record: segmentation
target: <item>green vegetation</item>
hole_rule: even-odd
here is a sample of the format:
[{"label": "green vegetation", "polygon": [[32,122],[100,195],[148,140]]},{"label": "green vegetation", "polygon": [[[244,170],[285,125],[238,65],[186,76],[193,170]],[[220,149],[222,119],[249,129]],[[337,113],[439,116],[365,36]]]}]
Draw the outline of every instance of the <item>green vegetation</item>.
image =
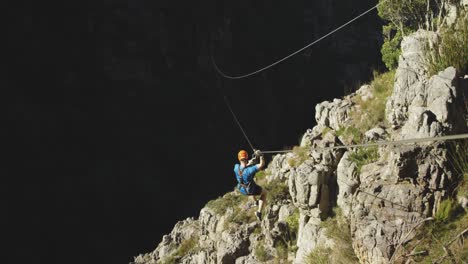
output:
[{"label": "green vegetation", "polygon": [[411,32],[407,31],[414,31],[418,29],[418,28],[422,28],[426,20],[427,8],[427,0],[414,0],[410,1],[406,0],[396,0],[386,1],[380,0],[380,4],[378,7],[378,15],[385,21],[389,22],[389,24],[400,31],[404,36]]},{"label": "green vegetation", "polygon": [[[402,37],[422,27],[426,21],[427,7],[427,0],[414,0],[410,1],[406,0],[398,0],[386,1],[380,0],[381,3],[378,7],[378,14],[387,24],[383,26],[382,33],[383,33],[384,41],[381,51],[382,55],[382,60],[389,70],[395,69],[398,63],[398,58],[401,52],[401,43]],[[433,3],[434,7],[434,10],[438,8]]]},{"label": "green vegetation", "polygon": [[323,137],[328,133],[333,130],[331,128],[327,126],[328,127],[326,127],[322,130],[321,135]]},{"label": "green vegetation", "polygon": [[288,246],[286,244],[281,241],[275,246],[277,257],[278,260],[286,260],[288,257]]},{"label": "green vegetation", "polygon": [[274,179],[264,186],[267,192],[267,201],[278,201],[288,199],[290,198],[289,189],[287,183],[279,179]]},{"label": "green vegetation", "polygon": [[292,152],[294,155],[295,156],[291,158],[287,161],[290,166],[295,168],[302,164],[303,162],[309,158],[309,147],[306,147],[294,146]]},{"label": "green vegetation", "polygon": [[[410,253],[420,253],[410,257],[417,263],[466,263],[468,260],[468,244],[463,239],[465,233],[463,233],[468,227],[468,216],[463,210],[454,210],[448,218],[452,220],[437,220],[424,226],[417,236],[411,241],[403,247],[399,249],[394,258],[396,260],[404,259],[403,255]],[[447,209],[441,209],[444,211]]]},{"label": "green vegetation", "polygon": [[452,166],[455,173],[456,179],[459,185],[455,189],[459,196],[468,196],[468,140],[465,140],[457,144],[451,144],[449,147],[449,160]]},{"label": "green vegetation", "polygon": [[199,240],[198,236],[193,236],[195,237],[191,237],[188,239],[183,241],[177,249],[177,250],[173,252],[170,256],[166,257],[162,262],[164,264],[171,264],[180,263],[180,259],[184,257],[186,255],[197,251],[198,249],[198,240]]},{"label": "green vegetation", "polygon": [[266,177],[268,176],[268,172],[264,170],[262,170],[257,172],[254,178],[256,183],[261,186],[265,185],[266,183]]},{"label": "green vegetation", "polygon": [[294,254],[297,250],[297,241],[299,229],[299,210],[296,208],[292,215],[288,216],[285,221],[288,226],[288,234],[280,240],[279,240],[275,246],[277,250],[278,258],[283,259],[287,259],[288,255],[288,252],[293,252]]},{"label": "green vegetation", "polygon": [[369,164],[378,160],[379,156],[378,152],[378,148],[375,146],[371,147],[367,147],[359,148],[353,152],[349,155],[349,160],[350,160],[355,163],[357,167],[357,171],[360,173],[362,168],[364,165]]},{"label": "green vegetation", "polygon": [[391,70],[395,69],[398,65],[398,62],[401,51],[400,45],[402,40],[402,32],[398,31],[391,25],[384,25],[383,30],[384,42],[381,48],[382,60],[388,69]]},{"label": "green vegetation", "polygon": [[439,207],[437,211],[434,216],[435,220],[439,222],[447,222],[451,220],[455,217],[455,213],[458,206],[457,202],[452,199],[446,199],[440,203]]},{"label": "green vegetation", "polygon": [[331,249],[323,247],[324,246],[319,246],[312,250],[306,257],[306,263],[309,264],[329,264],[329,256],[332,252]]},{"label": "green vegetation", "polygon": [[252,211],[250,210],[246,210],[238,206],[234,207],[233,213],[228,216],[225,223],[226,225],[225,227],[229,226],[229,224],[234,223],[240,225],[248,223],[255,221],[255,218]]},{"label": "green vegetation", "polygon": [[335,244],[333,250],[334,251],[329,251],[328,259],[329,258],[333,261],[329,263],[343,264],[358,263],[358,259],[356,256],[352,247],[352,242],[351,233],[350,229],[349,224],[339,208],[334,208],[331,216],[321,223],[321,227],[326,228],[326,234],[329,238],[333,239]]},{"label": "green vegetation", "polygon": [[378,7],[378,15],[386,22],[382,30],[384,41],[381,49],[382,59],[388,69],[392,70],[396,68],[401,50],[401,41],[403,37],[421,28],[430,30],[440,32],[440,39],[433,46],[428,44],[426,52],[429,74],[433,75],[442,70],[450,66],[454,66],[462,75],[468,72],[468,38],[468,15],[466,11],[461,10],[456,23],[449,28],[443,23],[447,10],[443,4],[444,0],[434,0],[430,1],[424,0],[396,0],[386,1],[380,0],[381,4]]},{"label": "green vegetation", "polygon": [[262,262],[263,262],[267,261],[269,256],[268,253],[265,248],[263,244],[261,242],[257,244],[254,250],[254,254],[257,259],[258,260]]},{"label": "green vegetation", "polygon": [[286,218],[286,222],[288,226],[290,234],[290,239],[291,239],[290,243],[289,248],[291,248],[295,247],[297,240],[298,233],[299,229],[299,210],[296,208],[293,214],[289,216]]},{"label": "green vegetation", "polygon": [[361,134],[378,125],[385,125],[385,109],[387,100],[393,90],[395,70],[380,74],[374,71],[374,80],[370,83],[372,95],[373,93],[374,98],[366,100],[367,101],[362,100],[361,96],[356,96],[354,101],[359,107],[352,111],[350,115],[351,118],[355,127]]},{"label": "green vegetation", "polygon": [[340,127],[336,132],[336,136],[340,137],[341,136],[345,137],[348,140],[354,143],[361,143],[363,138],[363,133],[353,126],[349,126],[351,127]]},{"label": "green vegetation", "polygon": [[382,31],[384,39],[384,42],[381,49],[382,59],[388,69],[391,70],[396,68],[398,64],[398,59],[401,52],[401,43],[402,37],[416,30],[424,21],[426,9],[425,8],[425,0],[415,0],[411,1],[403,0],[393,0],[391,1],[387,1],[378,6],[378,14],[383,20],[388,22],[388,24],[384,25]]},{"label": "green vegetation", "polygon": [[450,66],[455,67],[460,74],[464,74],[468,73],[468,12],[462,12],[454,25],[449,28],[442,28],[439,41],[435,44],[433,48],[429,48],[429,43],[426,50],[427,55],[429,75],[434,75]]},{"label": "green vegetation", "polygon": [[228,209],[229,208],[233,208],[239,206],[239,205],[247,200],[247,197],[236,193],[232,192],[227,194],[222,197],[217,198],[219,199],[209,201],[206,206],[211,209],[216,213],[220,215],[221,215],[225,214]]},{"label": "green vegetation", "polygon": [[[448,198],[441,202],[437,211],[434,216],[434,221],[422,227],[417,236],[411,241],[398,250],[395,254],[395,260],[399,260],[404,259],[403,255],[411,253],[415,256],[407,257],[418,263],[464,263],[468,262],[468,245],[463,238],[466,237],[468,226],[468,213],[460,207],[454,198]],[[449,145],[450,162],[453,167],[458,185],[455,189],[455,193],[459,195],[467,195],[468,181],[468,141],[466,140],[456,144]]]}]

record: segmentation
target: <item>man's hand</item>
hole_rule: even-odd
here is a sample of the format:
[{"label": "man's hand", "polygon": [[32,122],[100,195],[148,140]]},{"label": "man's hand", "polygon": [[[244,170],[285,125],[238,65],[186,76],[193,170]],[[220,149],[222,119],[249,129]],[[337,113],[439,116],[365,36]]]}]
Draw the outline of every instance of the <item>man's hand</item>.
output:
[{"label": "man's hand", "polygon": [[263,154],[260,150],[256,150],[255,149],[254,154],[256,157],[260,157],[264,155]]}]

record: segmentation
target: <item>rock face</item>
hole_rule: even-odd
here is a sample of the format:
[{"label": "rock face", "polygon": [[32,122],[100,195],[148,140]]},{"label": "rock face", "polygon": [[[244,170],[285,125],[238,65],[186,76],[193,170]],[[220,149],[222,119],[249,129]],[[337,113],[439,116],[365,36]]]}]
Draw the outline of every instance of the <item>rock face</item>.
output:
[{"label": "rock face", "polygon": [[402,130],[399,136],[403,138],[420,137],[431,137],[450,132],[454,133],[463,128],[464,123],[463,116],[453,114],[457,109],[457,101],[461,99],[460,91],[456,89],[458,80],[455,68],[451,67],[430,78],[425,77],[426,74],[424,56],[424,40],[428,38],[435,39],[435,33],[422,30],[420,30],[402,40],[402,54],[399,61],[399,66],[396,72],[394,91],[387,103],[386,109],[388,121],[392,124],[392,128],[396,129],[401,128]]},{"label": "rock face", "polygon": [[[441,201],[450,191],[454,178],[448,159],[447,149],[444,142],[433,142],[400,146],[382,146],[367,151],[376,157],[367,158],[366,162],[359,162],[359,150],[350,148],[330,149],[331,147],[349,144],[350,140],[344,129],[354,125],[353,112],[360,107],[357,98],[363,101],[374,100],[371,86],[365,85],[355,93],[332,102],[324,102],[317,105],[315,117],[317,125],[304,134],[299,148],[290,153],[275,156],[269,165],[262,183],[271,194],[261,223],[253,218],[252,203],[241,199],[238,193],[232,192],[216,201],[234,201],[222,210],[210,203],[202,209],[198,219],[188,219],[178,223],[170,234],[165,236],[154,252],[134,258],[136,263],[262,263],[277,260],[281,263],[308,263],[310,254],[321,248],[334,249],[339,241],[329,235],[329,231],[323,222],[330,217],[333,208],[339,208],[349,228],[352,250],[360,263],[388,263],[393,259],[398,246],[413,238],[415,234],[412,230],[435,214]],[[392,94],[387,100],[385,115],[388,126],[380,124],[362,134],[364,141],[390,140],[438,136],[456,133],[467,133],[467,127],[461,94],[459,78],[454,68],[450,67],[434,76],[427,77],[422,55],[423,41],[434,34],[420,30],[404,39]],[[466,197],[462,197],[459,202],[466,207]],[[362,113],[361,119],[366,118],[369,113]]]}]

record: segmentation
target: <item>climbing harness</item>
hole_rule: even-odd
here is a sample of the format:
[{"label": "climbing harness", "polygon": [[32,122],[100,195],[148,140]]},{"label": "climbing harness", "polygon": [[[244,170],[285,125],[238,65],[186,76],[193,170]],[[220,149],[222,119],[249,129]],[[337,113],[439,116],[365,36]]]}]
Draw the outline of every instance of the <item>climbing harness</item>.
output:
[{"label": "climbing harness", "polygon": [[247,183],[244,182],[243,177],[243,173],[247,166],[241,169],[239,164],[238,168],[239,184],[239,185],[244,188],[247,192],[248,193],[250,193],[250,188],[252,181],[250,181]]},{"label": "climbing harness", "polygon": [[262,68],[258,70],[242,75],[236,76],[232,76],[227,74],[220,70],[216,63],[214,59],[214,55],[211,54],[212,63],[215,69],[219,74],[225,78],[230,79],[241,79],[257,74],[266,70],[292,57],[310,47],[316,44],[326,38],[332,35],[361,17],[367,14],[378,7],[380,5],[388,1],[389,0],[383,0],[376,5],[369,9],[352,19],[340,26],[314,41],[300,49]]}]

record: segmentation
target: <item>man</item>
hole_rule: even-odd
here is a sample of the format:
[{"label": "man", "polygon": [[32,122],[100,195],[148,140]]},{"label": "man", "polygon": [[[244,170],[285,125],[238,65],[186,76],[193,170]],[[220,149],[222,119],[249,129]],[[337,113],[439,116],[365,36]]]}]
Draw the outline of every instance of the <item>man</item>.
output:
[{"label": "man", "polygon": [[[241,193],[245,195],[251,196],[255,202],[258,206],[258,209],[255,214],[258,220],[261,220],[261,213],[265,203],[266,197],[266,191],[261,187],[255,183],[254,179],[253,179],[257,171],[263,169],[265,162],[263,155],[259,150],[255,150],[254,155],[260,159],[260,162],[257,164],[253,164],[253,160],[248,162],[248,154],[245,150],[241,150],[238,154],[238,159],[240,163],[234,166],[234,170],[238,184],[238,188]],[[260,199],[258,200],[254,197],[260,195]]]}]

